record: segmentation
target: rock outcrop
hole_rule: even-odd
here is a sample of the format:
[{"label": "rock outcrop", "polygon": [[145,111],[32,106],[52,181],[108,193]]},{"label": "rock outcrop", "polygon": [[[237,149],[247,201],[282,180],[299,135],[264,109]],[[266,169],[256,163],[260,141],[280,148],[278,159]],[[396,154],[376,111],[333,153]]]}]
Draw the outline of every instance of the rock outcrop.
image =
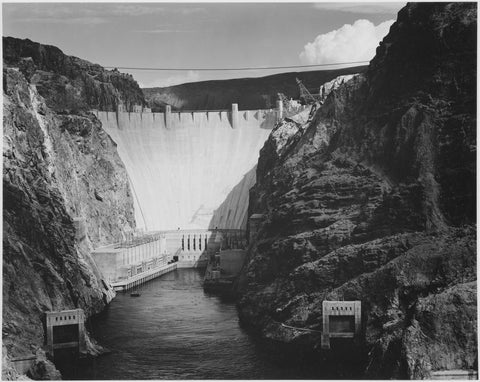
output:
[{"label": "rock outcrop", "polygon": [[352,74],[348,75],[345,75],[337,77],[334,79],[321,85],[319,89],[319,101],[323,104],[330,93],[341,85],[347,82],[352,79],[355,75],[356,74]]},{"label": "rock outcrop", "polygon": [[40,44],[27,39],[23,40],[11,37],[3,37],[3,59],[6,66],[19,68],[30,83],[36,85],[38,91],[45,100],[48,107],[60,113],[74,113],[94,109],[109,111],[116,111],[119,104],[123,104],[127,111],[132,111],[134,105],[145,105],[143,93],[131,75],[122,73],[117,70],[106,70],[98,64],[94,64],[76,57],[66,55],[58,48],[53,46]]},{"label": "rock outcrop", "polygon": [[[74,81],[77,90],[87,88],[75,81],[86,75],[81,67],[72,67],[67,81],[61,84],[55,81],[49,82],[45,79],[58,77],[68,61],[65,56],[57,55],[59,49],[37,45],[44,61],[36,62],[31,72],[13,67],[7,61],[4,68],[3,159],[3,324],[2,330],[4,351],[3,378],[18,378],[11,366],[10,359],[35,355],[37,360],[28,375],[35,379],[59,377],[52,364],[44,357],[44,311],[83,308],[87,317],[101,311],[115,295],[110,285],[103,280],[90,255],[93,247],[121,240],[125,232],[135,227],[132,198],[125,169],[117,153],[115,144],[103,130],[101,124],[94,115],[80,109],[100,105],[90,99],[85,93],[79,92],[81,108],[77,109],[58,104],[53,89],[64,95]],[[19,46],[15,47],[15,40],[3,46],[9,52],[16,49],[23,53],[24,41],[18,39]],[[100,350],[93,340],[87,339],[88,351],[93,354]],[[47,98],[41,96],[36,79],[39,75],[44,81],[43,88]],[[134,99],[135,95],[124,94],[120,97],[111,99]]]},{"label": "rock outcrop", "polygon": [[262,150],[257,168],[257,184],[251,191],[249,213],[263,215],[255,241],[251,243],[248,263],[244,267],[240,285],[242,297],[238,304],[241,321],[268,337],[285,342],[306,344],[313,349],[319,349],[320,339],[316,332],[296,331],[284,326],[322,330],[322,300],[362,300],[362,345],[353,358],[363,359],[362,376],[376,378],[421,378],[431,376],[431,371],[476,368],[477,347],[475,189],[476,153],[476,5],[468,3],[410,3],[398,13],[398,19],[380,45],[366,73],[356,76],[331,93],[308,125],[288,118],[275,127]]}]

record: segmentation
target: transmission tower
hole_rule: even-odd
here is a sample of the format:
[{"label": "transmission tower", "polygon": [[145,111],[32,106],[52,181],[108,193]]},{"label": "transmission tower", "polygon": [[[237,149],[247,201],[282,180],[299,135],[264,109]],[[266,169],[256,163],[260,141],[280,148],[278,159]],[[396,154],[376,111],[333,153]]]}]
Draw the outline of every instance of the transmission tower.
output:
[{"label": "transmission tower", "polygon": [[305,86],[300,79],[296,78],[296,81],[299,88],[300,95],[300,99],[307,104],[314,104],[318,102],[318,99],[313,96],[310,92]]}]

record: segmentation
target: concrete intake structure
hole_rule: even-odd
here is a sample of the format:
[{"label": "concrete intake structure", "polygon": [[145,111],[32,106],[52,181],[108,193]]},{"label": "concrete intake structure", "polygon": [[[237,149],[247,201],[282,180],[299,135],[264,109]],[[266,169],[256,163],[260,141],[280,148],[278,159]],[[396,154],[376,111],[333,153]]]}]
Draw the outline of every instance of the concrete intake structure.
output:
[{"label": "concrete intake structure", "polygon": [[255,183],[255,169],[260,150],[278,119],[278,110],[238,111],[238,105],[232,105],[232,111],[174,112],[167,106],[166,113],[136,112],[115,112],[93,111],[107,132],[118,146],[118,152],[127,170],[134,195],[137,227],[149,231],[178,229],[207,229],[211,228],[246,229],[249,190]]},{"label": "concrete intake structure", "polygon": [[85,323],[85,317],[83,309],[72,309],[74,310],[52,311],[45,312],[46,318],[46,340],[48,352],[53,358],[55,349],[73,348],[77,348],[80,353],[86,353],[86,342],[84,321]]},{"label": "concrete intake structure", "polygon": [[322,349],[330,349],[330,338],[358,338],[360,336],[361,326],[361,301],[323,301],[322,306],[322,311],[323,327],[321,341]]}]

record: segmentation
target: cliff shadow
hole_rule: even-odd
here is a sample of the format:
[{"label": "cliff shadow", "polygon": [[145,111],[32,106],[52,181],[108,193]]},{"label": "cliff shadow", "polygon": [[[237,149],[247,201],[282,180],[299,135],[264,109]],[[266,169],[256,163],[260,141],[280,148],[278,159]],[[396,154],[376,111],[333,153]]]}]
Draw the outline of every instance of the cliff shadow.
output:
[{"label": "cliff shadow", "polygon": [[246,230],[248,215],[249,192],[251,187],[256,183],[256,165],[254,165],[248,172],[244,174],[240,182],[233,187],[219,207],[215,210],[208,226],[210,230],[216,228],[223,229],[241,229]]}]

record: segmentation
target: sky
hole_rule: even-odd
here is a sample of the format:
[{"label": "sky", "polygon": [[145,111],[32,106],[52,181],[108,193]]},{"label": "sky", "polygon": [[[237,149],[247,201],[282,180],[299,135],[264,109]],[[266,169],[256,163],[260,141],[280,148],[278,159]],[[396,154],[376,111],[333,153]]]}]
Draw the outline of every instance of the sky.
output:
[{"label": "sky", "polygon": [[[398,12],[406,3],[391,2],[385,3],[324,3],[151,3],[2,3],[3,36],[26,38],[42,43],[56,46],[66,53],[104,66],[123,67],[173,68],[177,69],[261,67],[307,65],[359,61],[368,61],[373,58],[376,46],[387,33]],[[142,87],[167,86],[181,83],[215,79],[254,77],[299,70],[294,69],[240,71],[144,71],[124,69],[120,71],[132,74]],[[343,67],[339,66],[328,66],[323,69]]]}]

